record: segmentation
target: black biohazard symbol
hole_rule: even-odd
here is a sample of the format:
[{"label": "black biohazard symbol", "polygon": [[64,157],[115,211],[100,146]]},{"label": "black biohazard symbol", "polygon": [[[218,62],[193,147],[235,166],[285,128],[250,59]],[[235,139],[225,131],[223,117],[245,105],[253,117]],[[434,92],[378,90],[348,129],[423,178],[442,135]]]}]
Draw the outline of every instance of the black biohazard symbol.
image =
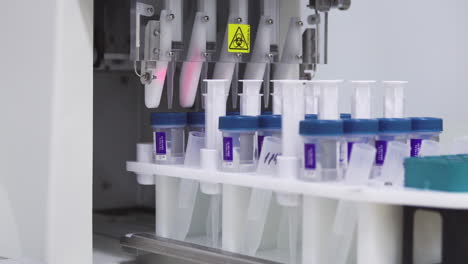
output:
[{"label": "black biohazard symbol", "polygon": [[249,50],[249,45],[245,38],[245,37],[240,27],[238,27],[233,37],[229,46],[229,49],[232,50]]}]

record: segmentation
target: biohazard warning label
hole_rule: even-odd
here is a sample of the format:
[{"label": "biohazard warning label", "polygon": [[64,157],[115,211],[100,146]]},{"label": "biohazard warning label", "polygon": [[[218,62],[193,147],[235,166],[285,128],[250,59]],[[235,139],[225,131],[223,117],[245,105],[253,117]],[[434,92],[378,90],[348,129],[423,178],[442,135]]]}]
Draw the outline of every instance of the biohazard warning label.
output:
[{"label": "biohazard warning label", "polygon": [[228,52],[243,53],[250,53],[250,25],[244,24],[229,24],[228,27]]}]

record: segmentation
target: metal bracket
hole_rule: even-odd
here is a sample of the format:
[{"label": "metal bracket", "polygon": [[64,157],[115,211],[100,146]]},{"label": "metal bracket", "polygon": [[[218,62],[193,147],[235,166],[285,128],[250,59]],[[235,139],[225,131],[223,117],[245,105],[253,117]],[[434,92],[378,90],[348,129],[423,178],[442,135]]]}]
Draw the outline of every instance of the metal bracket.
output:
[{"label": "metal bracket", "polygon": [[141,44],[140,39],[140,32],[141,16],[148,17],[152,17],[155,13],[155,8],[151,5],[139,2],[136,2],[135,7],[131,9],[131,21],[130,26],[135,29],[134,39],[132,34],[131,41],[131,58],[135,61],[140,60],[140,48]]},{"label": "metal bracket", "polygon": [[144,60],[147,61],[155,61],[159,59],[160,51],[160,22],[155,20],[151,20],[153,21],[149,21],[145,29],[145,45]]}]

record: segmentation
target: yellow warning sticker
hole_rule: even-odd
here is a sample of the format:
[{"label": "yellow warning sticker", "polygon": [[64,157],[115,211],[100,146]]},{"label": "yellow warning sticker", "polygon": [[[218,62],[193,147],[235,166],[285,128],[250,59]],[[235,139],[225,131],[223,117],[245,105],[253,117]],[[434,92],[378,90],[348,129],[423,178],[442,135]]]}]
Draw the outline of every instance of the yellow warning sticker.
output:
[{"label": "yellow warning sticker", "polygon": [[250,53],[250,25],[246,24],[228,24],[228,52],[243,53]]}]

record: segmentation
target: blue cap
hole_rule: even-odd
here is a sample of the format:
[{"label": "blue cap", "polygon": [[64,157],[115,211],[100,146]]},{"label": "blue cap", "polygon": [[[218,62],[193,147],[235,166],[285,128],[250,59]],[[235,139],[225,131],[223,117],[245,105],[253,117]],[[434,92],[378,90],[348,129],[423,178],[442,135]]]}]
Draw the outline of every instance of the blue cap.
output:
[{"label": "blue cap", "polygon": [[221,116],[219,119],[219,129],[222,130],[251,130],[253,131],[258,129],[258,117],[254,116],[234,115],[230,116]]},{"label": "blue cap", "polygon": [[345,134],[374,134],[378,133],[379,129],[379,121],[376,119],[344,119],[343,122],[343,129]]},{"label": "blue cap", "polygon": [[425,117],[413,117],[412,119],[411,117],[412,126],[412,130],[416,132],[439,132],[443,131],[443,121],[441,118]]},{"label": "blue cap", "polygon": [[154,126],[185,126],[187,122],[187,114],[184,112],[169,112],[171,113],[163,112],[157,112],[155,113],[151,113],[151,125]]},{"label": "blue cap", "polygon": [[411,119],[407,118],[380,118],[378,119],[379,123],[379,133],[407,133],[412,131],[411,124]]},{"label": "blue cap", "polygon": [[281,129],[281,115],[260,115],[259,117],[258,115],[259,129],[277,129],[277,130]]},{"label": "blue cap", "polygon": [[314,120],[318,119],[318,116],[315,114],[306,114],[305,117],[306,121],[307,120],[311,119]]},{"label": "blue cap", "polygon": [[187,113],[187,122],[189,125],[196,126],[200,126],[205,125],[205,112],[191,112]]},{"label": "blue cap", "polygon": [[350,113],[341,113],[340,115],[340,119],[351,119],[352,117]]},{"label": "blue cap", "polygon": [[227,112],[226,115],[229,116],[236,115],[240,115],[240,112]]},{"label": "blue cap", "polygon": [[309,119],[300,122],[300,134],[308,136],[337,136],[343,134],[343,120],[317,120]]}]

